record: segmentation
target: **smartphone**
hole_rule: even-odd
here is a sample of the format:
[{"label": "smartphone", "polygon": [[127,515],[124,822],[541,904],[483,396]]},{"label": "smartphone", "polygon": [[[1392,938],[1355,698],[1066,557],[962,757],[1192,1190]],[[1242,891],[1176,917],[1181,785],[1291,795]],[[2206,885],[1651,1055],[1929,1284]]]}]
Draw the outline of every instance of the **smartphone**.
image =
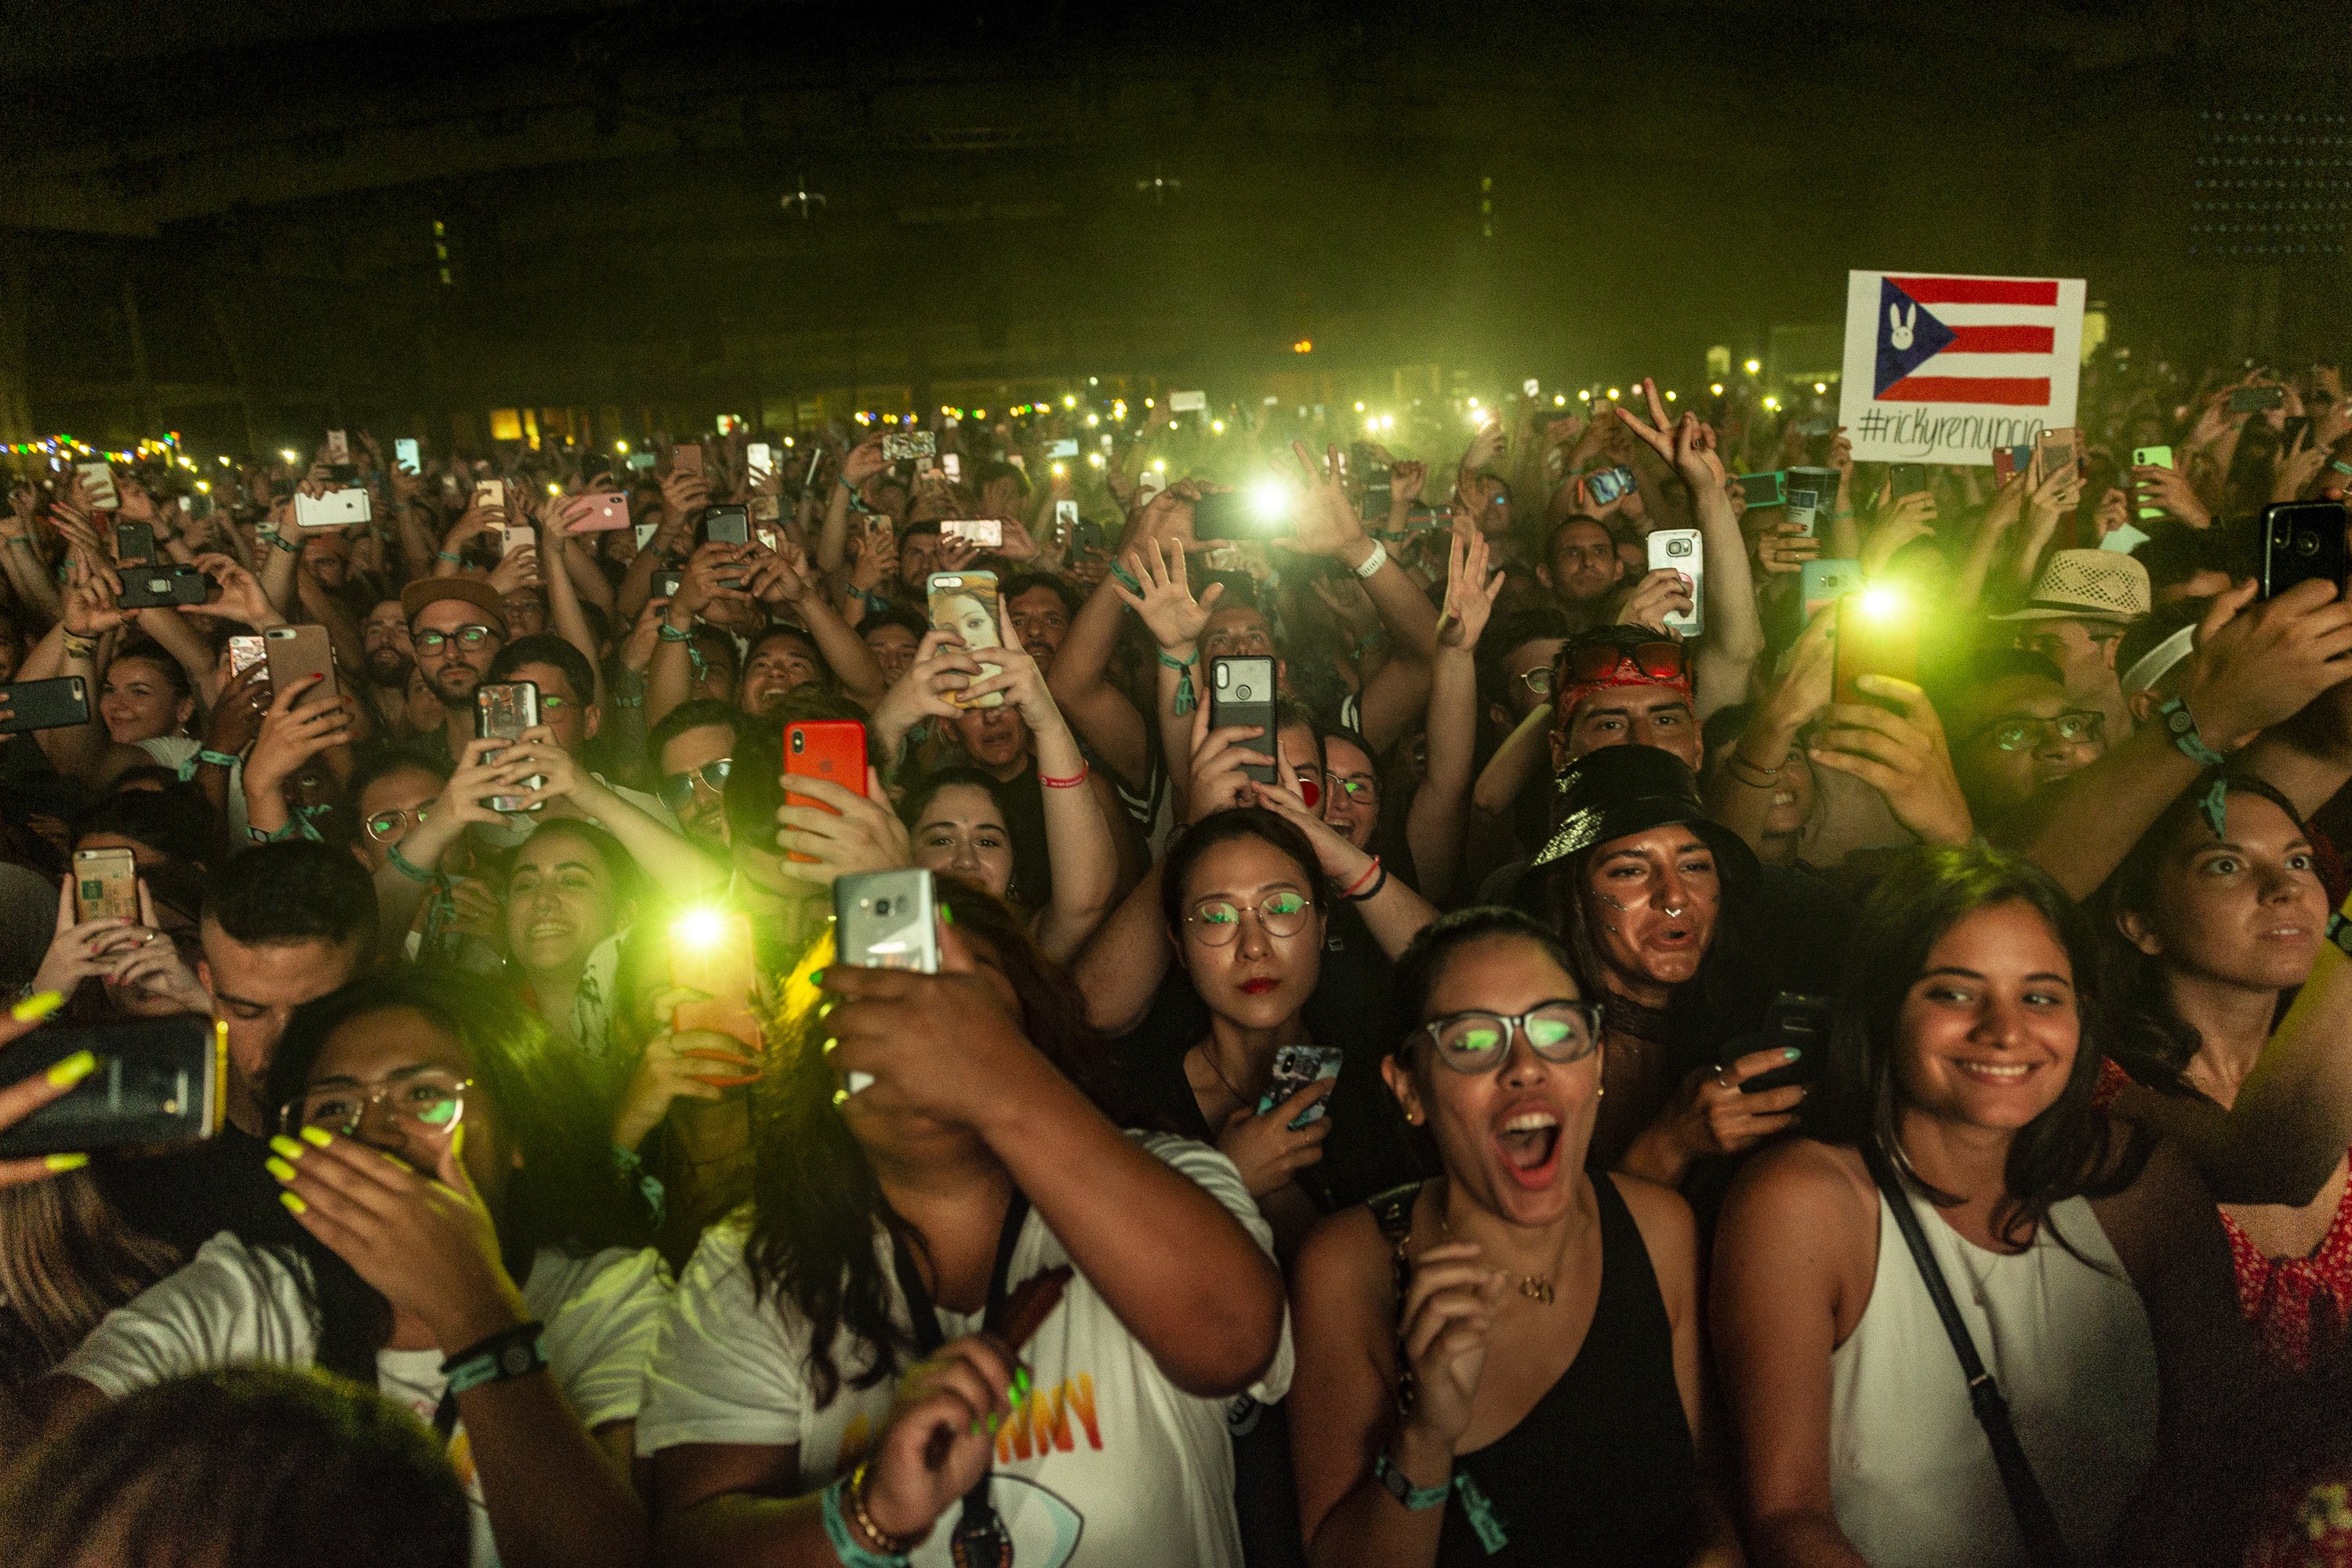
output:
[{"label": "smartphone", "polygon": [[1803,619],[1808,622],[1824,606],[1863,590],[1863,575],[1859,560],[1830,558],[1805,562],[1801,568],[1801,601]]},{"label": "smartphone", "polygon": [[1890,466],[1891,500],[1899,500],[1909,495],[1927,492],[1929,489],[1926,465],[1912,463],[1895,463]]},{"label": "smartphone", "polygon": [[2352,550],[2347,550],[2346,507],[2334,500],[2277,503],[2266,507],[2263,513],[2263,597],[2273,597],[2300,582],[2316,578],[2342,587],[2352,575]]},{"label": "smartphone", "polygon": [[774,528],[762,526],[753,529],[754,535],[760,546],[771,553],[779,552],[783,536]]},{"label": "smartphone", "polygon": [[2255,413],[2283,407],[2286,389],[2277,385],[2258,385],[2238,388],[2231,393],[2228,406],[2231,413]]},{"label": "smartphone", "polygon": [[1590,471],[1580,477],[1580,482],[1588,505],[1601,506],[1612,503],[1635,488],[1634,475],[1630,468],[1620,466]]},{"label": "smartphone", "polygon": [[1244,764],[1245,775],[1258,783],[1273,786],[1277,781],[1275,660],[1266,656],[1229,656],[1212,659],[1209,722],[1212,729],[1232,726],[1257,726],[1261,734],[1237,742],[1242,748],[1260,753],[1266,761]]},{"label": "smartphone", "polygon": [[[927,584],[929,621],[934,629],[957,631],[967,647],[974,650],[1003,647],[998,611],[998,581],[993,572],[933,573]],[[958,706],[992,708],[1003,706],[1003,693],[992,692]],[[1002,666],[983,661],[981,666],[981,680],[992,679],[1001,672]]]},{"label": "smartphone", "polygon": [[152,527],[145,522],[118,518],[113,528],[113,545],[117,564],[124,566],[146,565],[155,559],[155,539]]},{"label": "smartphone", "polygon": [[[822,778],[860,795],[866,794],[866,733],[864,724],[858,721],[831,720],[788,722],[783,732],[783,774],[786,805],[813,806],[837,815],[835,809],[812,797],[793,792],[789,784],[793,778]],[[785,858],[801,863],[814,863],[814,858],[792,850]]]},{"label": "smartphone", "polygon": [[662,569],[653,574],[650,590],[650,597],[656,599],[667,599],[675,597],[682,581],[682,569]]},{"label": "smartphone", "polygon": [[84,677],[67,677],[0,685],[0,735],[87,724],[91,718],[91,710]]},{"label": "smartphone", "polygon": [[2284,417],[2280,434],[2280,449],[2282,453],[2293,451],[2300,439],[2310,430],[2312,421],[2308,416],[2290,416]]},{"label": "smartphone", "polygon": [[751,443],[747,446],[747,473],[752,479],[762,479],[773,472],[773,448],[770,443]]},{"label": "smartphone", "polygon": [[1690,612],[1671,611],[1662,618],[1666,628],[1686,637],[1699,636],[1703,626],[1702,590],[1704,569],[1703,539],[1697,529],[1656,530],[1648,535],[1648,557],[1651,569],[1673,568],[1688,578],[1694,605]]},{"label": "smartphone", "polygon": [[352,460],[347,432],[340,429],[331,429],[326,432],[325,445],[320,455],[322,459],[331,464],[349,464]]},{"label": "smartphone", "polygon": [[633,451],[626,456],[626,467],[632,471],[650,471],[657,466],[659,455],[651,451]]},{"label": "smartphone", "polygon": [[368,491],[364,488],[352,487],[331,489],[316,497],[298,491],[294,498],[294,514],[297,527],[306,529],[349,526],[368,523],[373,518]]},{"label": "smartphone", "polygon": [[1050,459],[1075,459],[1078,454],[1078,442],[1074,438],[1067,438],[1054,441],[1048,444],[1045,454]]},{"label": "smartphone", "polygon": [[[2174,466],[2173,449],[2168,446],[2135,448],[2132,454],[2133,467],[2152,467],[2171,469]],[[2136,519],[2142,521],[2160,519],[2168,515],[2163,507],[2140,506],[2136,510]]]},{"label": "smartphone", "polygon": [[1291,491],[1270,485],[1259,489],[1206,493],[1194,501],[1194,535],[1199,541],[1248,541],[1286,537],[1294,531],[1297,498]]},{"label": "smartphone", "polygon": [[960,483],[961,479],[960,454],[949,452],[942,455],[940,459],[940,467],[947,479],[953,483]]},{"label": "smartphone", "polygon": [[497,479],[482,479],[476,482],[474,489],[474,505],[478,508],[502,510],[506,508],[506,489],[504,481]]},{"label": "smartphone", "polygon": [[186,1014],[167,1018],[88,1025],[52,1024],[16,1042],[0,1059],[8,1083],[21,1082],[86,1049],[100,1064],[68,1092],[0,1133],[0,1159],[190,1143],[213,1136],[224,1122],[226,1089],[226,1025],[199,1015]]},{"label": "smartphone", "polygon": [[[476,689],[476,737],[514,740],[540,723],[540,692],[534,682],[482,682]],[[522,795],[497,795],[487,797],[484,803],[494,811],[511,814],[525,810]],[[545,784],[544,775],[533,775],[520,784],[523,790],[535,790]],[[484,761],[495,761],[502,750],[486,752]]]},{"label": "smartphone", "polygon": [[1817,536],[1822,510],[1817,493],[1811,489],[1792,487],[1786,492],[1784,509],[1784,524],[1794,524],[1799,535],[1809,538]]},{"label": "smartphone", "polygon": [[231,636],[226,645],[229,658],[229,678],[233,680],[266,661],[266,642],[260,634]]},{"label": "smartphone", "polygon": [[573,534],[617,531],[631,527],[627,495],[619,491],[590,492],[591,504],[583,515],[568,531]]},{"label": "smartphone", "polygon": [[[757,986],[757,961],[750,916],[734,911],[706,911],[674,921],[667,946],[670,984],[702,994],[677,1003],[669,1026],[674,1031],[706,1030],[730,1037],[756,1055],[762,1040],[751,1004]],[[710,1080],[719,1087],[735,1088],[755,1080],[755,1077]]]},{"label": "smartphone", "polygon": [[200,491],[191,495],[184,495],[179,498],[179,504],[184,513],[193,520],[203,521],[211,519],[215,513],[214,497],[208,492]]},{"label": "smartphone", "polygon": [[636,547],[641,551],[647,547],[657,531],[660,525],[655,523],[636,523],[632,526]]},{"label": "smartphone", "polygon": [[1756,1034],[1729,1038],[1722,1047],[1721,1065],[1728,1065],[1741,1056],[1766,1049],[1794,1050],[1799,1054],[1786,1065],[1741,1081],[1739,1088],[1744,1094],[1759,1093],[1792,1085],[1810,1085],[1820,1080],[1826,1064],[1834,1000],[1831,997],[1782,992],[1769,1004],[1761,1030]]},{"label": "smartphone", "polygon": [[921,869],[898,869],[842,876],[835,883],[835,948],[838,963],[857,967],[895,969],[924,973],[938,973],[940,955],[937,895],[932,872]]},{"label": "smartphone", "polygon": [[2130,554],[2142,543],[2147,542],[2152,536],[2127,521],[2108,531],[2097,545],[2098,550]]},{"label": "smartphone", "polygon": [[500,529],[501,544],[500,552],[501,560],[530,546],[536,542],[533,530],[526,526],[505,526]]},{"label": "smartphone", "polygon": [[1891,590],[1852,594],[1839,601],[1833,678],[1833,701],[1887,704],[1858,690],[1855,679],[1864,673],[1888,676],[1916,683],[1919,637],[1917,613],[1906,598]]},{"label": "smartphone", "polygon": [[395,467],[412,476],[421,474],[421,455],[419,442],[412,438],[395,438]]},{"label": "smartphone", "polygon": [[1754,509],[1780,505],[1784,501],[1786,493],[1786,470],[1778,470],[1761,473],[1738,476],[1735,482],[1739,486],[1748,509]]},{"label": "smartphone", "polygon": [[1817,511],[1824,516],[1834,512],[1839,500],[1841,475],[1838,469],[1821,467],[1793,467],[1787,470],[1789,487],[1791,490],[1803,489],[1814,494]]},{"label": "smartphone", "polygon": [[128,848],[78,849],[73,856],[75,918],[78,923],[104,919],[121,919],[135,923],[141,920],[135,855]]},{"label": "smartphone", "polygon": [[782,520],[782,502],[780,498],[775,496],[759,496],[751,499],[749,504],[750,517],[753,522],[775,523]]},{"label": "smartphone", "polygon": [[683,442],[674,445],[671,450],[671,468],[673,473],[700,477],[705,475],[704,450],[698,442]]},{"label": "smartphone", "polygon": [[1066,539],[1075,545],[1076,531],[1081,521],[1078,505],[1075,500],[1059,500],[1055,503],[1055,529]]},{"label": "smartphone", "polygon": [[2032,458],[2032,444],[2025,443],[1992,448],[1992,468],[1996,485],[2005,485],[2019,473],[2025,471]]},{"label": "smartphone", "polygon": [[[1340,1047],[1311,1045],[1280,1046],[1275,1053],[1268,1088],[1255,1109],[1262,1115],[1318,1081],[1336,1079],[1341,1069],[1344,1055]],[[1328,1093],[1286,1124],[1289,1131],[1299,1131],[1326,1116],[1330,1100]]]},{"label": "smartphone", "polygon": [[1001,548],[1003,543],[1003,526],[1000,520],[992,519],[974,520],[946,520],[940,524],[942,536],[964,540],[977,546],[991,549]]},{"label": "smartphone", "polygon": [[1182,391],[1171,391],[1169,395],[1169,408],[1171,413],[1203,412],[1207,407],[1204,390],[1186,390]]},{"label": "smartphone", "polygon": [[883,438],[883,456],[893,462],[935,458],[937,453],[936,437],[929,431],[898,431],[886,434]]},{"label": "smartphone", "polygon": [[2082,447],[2079,431],[2071,426],[2042,431],[2036,439],[2035,446],[2042,460],[2042,473],[2045,479],[2057,471],[2057,464],[2074,463],[2079,471],[2082,466]]},{"label": "smartphone", "polygon": [[109,464],[103,461],[76,463],[75,467],[81,477],[85,493],[96,509],[103,510],[119,510],[120,500]]},{"label": "smartphone", "polygon": [[325,627],[315,624],[275,626],[264,631],[266,659],[273,689],[282,693],[313,676],[323,675],[325,679],[298,700],[296,705],[314,700],[332,700],[340,695],[334,676],[331,639]]},{"label": "smartphone", "polygon": [[184,563],[167,563],[163,564],[124,569],[119,574],[123,584],[117,603],[125,609],[205,604],[212,584],[201,568]]},{"label": "smartphone", "polygon": [[[1107,548],[1107,538],[1103,525],[1097,521],[1077,519],[1074,509],[1070,527],[1070,537],[1072,549],[1082,552],[1097,552]],[[1076,502],[1057,503],[1057,507],[1066,506],[1075,509]]]},{"label": "smartphone", "polygon": [[747,544],[750,541],[748,509],[741,505],[718,505],[706,508],[701,521],[704,542],[737,545]]}]

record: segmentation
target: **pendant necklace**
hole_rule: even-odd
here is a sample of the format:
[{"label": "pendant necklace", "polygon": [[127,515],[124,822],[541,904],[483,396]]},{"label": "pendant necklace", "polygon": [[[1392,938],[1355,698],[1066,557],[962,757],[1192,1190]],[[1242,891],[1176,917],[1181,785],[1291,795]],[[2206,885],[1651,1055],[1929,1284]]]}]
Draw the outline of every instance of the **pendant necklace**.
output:
[{"label": "pendant necklace", "polygon": [[[1518,1275],[1516,1279],[1517,1289],[1521,1295],[1539,1304],[1549,1306],[1554,1303],[1554,1287],[1549,1274]],[[1442,1235],[1449,1241],[1454,1239],[1441,1202],[1439,1215]]]}]

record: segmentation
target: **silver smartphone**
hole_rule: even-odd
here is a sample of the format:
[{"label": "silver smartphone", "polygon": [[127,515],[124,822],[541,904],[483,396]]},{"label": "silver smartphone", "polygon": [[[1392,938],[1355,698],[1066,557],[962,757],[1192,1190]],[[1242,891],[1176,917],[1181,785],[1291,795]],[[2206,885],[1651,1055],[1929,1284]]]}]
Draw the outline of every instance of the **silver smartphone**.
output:
[{"label": "silver smartphone", "polygon": [[1671,612],[1662,618],[1666,628],[1686,637],[1697,636],[1702,628],[1703,540],[1700,531],[1695,528],[1654,531],[1647,539],[1650,569],[1673,568],[1689,579],[1694,607],[1688,614]]},{"label": "silver smartphone", "polygon": [[923,869],[898,869],[839,877],[834,886],[837,962],[856,967],[897,969],[923,973],[937,973],[940,966],[938,908],[933,873]]}]

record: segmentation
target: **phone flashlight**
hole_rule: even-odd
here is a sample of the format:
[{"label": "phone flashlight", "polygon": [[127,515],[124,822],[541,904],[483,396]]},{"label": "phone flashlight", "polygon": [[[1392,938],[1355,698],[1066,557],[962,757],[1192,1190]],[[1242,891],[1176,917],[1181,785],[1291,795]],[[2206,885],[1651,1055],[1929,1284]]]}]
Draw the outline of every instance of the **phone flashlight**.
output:
[{"label": "phone flashlight", "polygon": [[719,944],[727,935],[725,917],[719,910],[706,908],[688,910],[672,922],[670,935],[674,945],[692,951],[707,950]]},{"label": "phone flashlight", "polygon": [[1270,522],[1278,521],[1287,516],[1291,509],[1292,498],[1289,489],[1280,479],[1269,477],[1253,483],[1245,492],[1250,510],[1262,521]]},{"label": "phone flashlight", "polygon": [[1864,589],[1857,597],[1857,607],[1866,618],[1883,622],[1899,618],[1909,610],[1908,598],[1898,590],[1890,586],[1881,585]]}]

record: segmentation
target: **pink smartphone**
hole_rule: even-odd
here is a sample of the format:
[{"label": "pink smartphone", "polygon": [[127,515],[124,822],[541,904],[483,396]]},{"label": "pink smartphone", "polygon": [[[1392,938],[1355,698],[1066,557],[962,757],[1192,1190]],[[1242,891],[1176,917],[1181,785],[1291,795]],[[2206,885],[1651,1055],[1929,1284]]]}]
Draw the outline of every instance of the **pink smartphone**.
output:
[{"label": "pink smartphone", "polygon": [[615,531],[631,526],[626,494],[616,492],[592,492],[588,498],[592,504],[585,512],[568,531],[574,534],[604,531]]}]

